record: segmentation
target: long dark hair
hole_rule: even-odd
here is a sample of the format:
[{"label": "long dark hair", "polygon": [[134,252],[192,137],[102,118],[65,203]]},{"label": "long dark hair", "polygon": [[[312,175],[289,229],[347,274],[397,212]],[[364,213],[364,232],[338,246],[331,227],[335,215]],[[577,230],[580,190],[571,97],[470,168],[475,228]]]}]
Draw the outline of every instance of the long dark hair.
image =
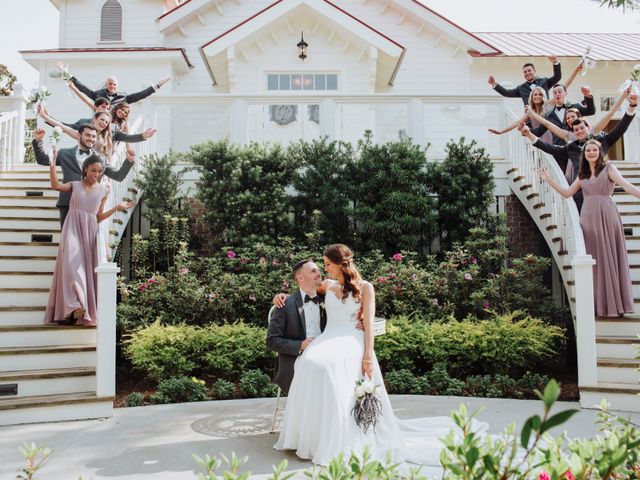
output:
[{"label": "long dark hair", "polygon": [[597,177],[599,173],[603,170],[606,165],[603,152],[601,143],[598,141],[593,139],[589,139],[584,145],[582,149],[580,164],[579,175],[579,179],[587,179],[591,177],[591,172],[590,167],[585,155],[587,145],[592,144],[597,146],[599,151],[599,156],[596,163],[595,172],[595,176]]},{"label": "long dark hair", "polygon": [[128,115],[121,119],[117,115],[117,111],[124,108],[128,108],[130,113],[130,105],[126,102],[120,102],[112,106],[111,115],[111,122],[117,125],[118,128],[122,129],[124,125],[128,119]]},{"label": "long dark hair", "polygon": [[86,173],[89,167],[93,164],[99,163],[101,165],[103,172],[105,167],[104,162],[101,157],[95,154],[90,154],[84,161],[82,167],[82,179],[86,178]]},{"label": "long dark hair", "polygon": [[341,266],[341,270],[344,277],[344,282],[342,286],[342,298],[343,302],[348,296],[350,292],[355,300],[360,299],[361,291],[360,284],[361,276],[353,261],[353,253],[345,244],[333,244],[324,250],[323,255],[329,259],[333,263]]}]

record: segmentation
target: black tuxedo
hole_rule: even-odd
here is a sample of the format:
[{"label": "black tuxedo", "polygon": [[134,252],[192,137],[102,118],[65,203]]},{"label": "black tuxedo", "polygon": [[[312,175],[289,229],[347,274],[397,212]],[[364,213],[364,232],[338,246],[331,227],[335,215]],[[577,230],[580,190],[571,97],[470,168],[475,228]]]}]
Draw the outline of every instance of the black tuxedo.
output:
[{"label": "black tuxedo", "polygon": [[[538,139],[534,144],[534,146],[552,155],[555,159],[563,171],[565,171],[569,161],[573,164],[573,178],[569,180],[571,185],[578,177],[583,146],[588,139],[595,139],[601,143],[603,154],[606,155],[611,146],[623,136],[636,114],[630,115],[627,112],[623,117],[613,129],[608,133],[602,132],[596,135],[590,135],[589,138],[583,141],[577,140],[561,146],[548,144]],[[580,189],[573,197],[580,211],[584,199]]]},{"label": "black tuxedo", "polygon": [[[565,112],[567,108],[574,108],[580,111],[582,116],[589,116],[595,114],[595,105],[593,97],[585,97],[582,103],[574,103],[572,104],[568,102],[564,104]],[[545,115],[545,119],[562,129],[567,129],[567,127],[562,120],[560,120],[556,114],[556,107],[554,104],[554,108]],[[541,137],[548,130],[543,124],[533,129],[530,130],[536,136]],[[552,135],[553,143],[555,145],[563,145],[566,143],[562,138]]]},{"label": "black tuxedo", "polygon": [[141,100],[149,96],[155,92],[155,88],[151,86],[139,92],[131,94],[127,94],[124,92],[109,93],[109,91],[105,88],[94,91],[90,89],[79,81],[76,77],[72,77],[70,80],[79,90],[90,98],[95,101],[98,98],[105,98],[109,100],[112,106],[118,103],[125,102],[131,104]]},{"label": "black tuxedo", "polygon": [[[142,134],[136,134],[130,135],[126,134],[120,130],[114,129],[112,135],[113,142],[136,143],[142,142],[146,140]],[[65,125],[79,132],[81,126],[87,124],[92,125],[93,120],[90,118],[86,118],[80,119],[74,123],[61,122]],[[47,122],[46,123],[52,126],[54,126]]]},{"label": "black tuxedo", "polygon": [[[275,381],[284,392],[288,392],[294,373],[294,363],[300,352],[301,343],[307,336],[303,300],[299,290],[287,298],[284,307],[275,309],[272,315],[267,332],[267,347],[271,350],[278,353],[275,369]],[[320,328],[323,332],[326,325],[326,314],[324,307],[320,304]],[[320,296],[322,303],[325,297]]]},{"label": "black tuxedo", "polygon": [[516,98],[519,97],[523,100],[524,104],[527,105],[533,86],[539,86],[543,88],[548,95],[549,89],[559,82],[561,78],[561,67],[559,63],[555,63],[553,66],[553,76],[548,78],[546,77],[537,77],[531,82],[525,82],[512,89],[507,89],[498,84],[493,87],[495,91],[503,96]]},{"label": "black tuxedo", "polygon": [[[77,147],[59,149],[56,160],[56,166],[61,166],[63,175],[63,183],[81,180],[82,176],[81,166],[78,163],[76,156]],[[104,175],[117,181],[123,181],[126,177],[134,163],[126,160],[122,162],[121,167],[117,170],[110,166],[105,166]],[[71,192],[60,192],[56,206],[60,209],[61,227],[68,211],[69,202],[71,197]],[[35,154],[36,162],[41,165],[49,166],[50,162],[48,154],[44,152],[41,142],[34,140],[32,143]]]}]

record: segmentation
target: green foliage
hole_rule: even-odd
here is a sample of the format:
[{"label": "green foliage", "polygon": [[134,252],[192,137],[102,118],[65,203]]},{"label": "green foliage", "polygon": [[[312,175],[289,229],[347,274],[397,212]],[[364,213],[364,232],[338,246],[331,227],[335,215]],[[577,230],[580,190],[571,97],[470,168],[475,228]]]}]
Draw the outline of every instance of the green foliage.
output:
[{"label": "green foliage", "polygon": [[167,215],[171,217],[180,217],[189,216],[185,206],[181,203],[183,199],[180,189],[185,171],[177,168],[177,163],[186,161],[180,154],[171,153],[161,156],[154,154],[144,159],[144,168],[139,178],[135,180],[136,186],[143,190],[145,205],[142,214],[150,223],[152,228],[161,228],[163,224],[163,218]]},{"label": "green foliage", "polygon": [[610,8],[622,8],[624,12],[627,8],[632,10],[636,10],[640,9],[640,0],[600,0],[600,4],[601,6],[605,5]]},{"label": "green foliage", "polygon": [[0,63],[0,96],[8,96],[12,94],[13,90],[13,84],[17,81],[17,77],[9,71],[9,69],[4,65]]},{"label": "green foliage", "polygon": [[445,363],[436,363],[431,371],[426,373],[423,377],[423,381],[426,387],[426,391],[423,392],[429,394],[460,395],[463,393],[464,382],[450,376],[444,364]]},{"label": "green foliage", "polygon": [[277,243],[279,237],[288,234],[291,229],[291,220],[288,207],[289,201],[286,189],[295,171],[295,167],[291,157],[286,154],[279,145],[264,146],[255,143],[243,148],[231,144],[227,141],[214,143],[210,142],[192,147],[189,158],[196,166],[201,174],[198,184],[198,197],[207,209],[205,215],[212,232],[218,236],[221,245],[232,243],[248,245],[256,241],[267,241],[271,243]]},{"label": "green foliage", "polygon": [[366,245],[368,249],[377,248],[389,254],[396,252],[402,249],[422,252],[428,249],[435,225],[434,201],[430,194],[426,173],[427,163],[424,149],[407,141],[372,144],[370,137],[366,137],[359,143],[360,155],[352,174],[355,223],[356,245]]},{"label": "green foliage", "polygon": [[44,445],[37,445],[33,443],[22,442],[24,443],[19,448],[20,452],[26,461],[27,465],[19,470],[18,476],[16,478],[19,480],[35,480],[35,475],[48,461],[51,458],[52,450]]},{"label": "green foliage", "polygon": [[203,381],[197,379],[184,376],[179,376],[164,380],[159,383],[157,391],[152,395],[150,399],[153,403],[160,404],[188,402],[203,401],[210,399],[209,395]]},{"label": "green foliage", "polygon": [[422,386],[414,374],[408,369],[401,369],[399,370],[387,372],[384,377],[386,387],[389,393],[394,394],[422,394],[423,392]]},{"label": "green foliage", "polygon": [[184,325],[162,325],[157,322],[132,333],[125,340],[125,352],[134,367],[141,370],[149,377],[159,382],[168,378],[193,375],[219,378],[236,379],[245,371],[252,368],[270,368],[273,363],[273,355],[266,347],[266,329],[247,325],[241,322],[219,325],[210,325],[203,327]]},{"label": "green foliage", "polygon": [[264,397],[272,397],[276,396],[277,390],[277,386],[271,382],[270,377],[259,369],[253,369],[245,372],[241,377],[239,383],[240,391],[247,397],[253,398]]},{"label": "green foliage", "polygon": [[450,248],[456,242],[463,242],[471,228],[484,224],[490,216],[490,208],[494,202],[493,193],[495,185],[493,179],[493,163],[484,148],[478,147],[475,139],[467,144],[463,136],[458,142],[450,141],[445,148],[447,156],[443,162],[433,163],[428,165],[425,182],[430,185],[437,197],[437,223],[440,233],[441,245],[445,248]]},{"label": "green foliage", "polygon": [[145,396],[143,393],[139,392],[131,392],[127,397],[126,402],[126,406],[129,407],[135,407],[140,406],[143,404]]},{"label": "green foliage", "polygon": [[[354,152],[350,143],[339,141],[329,141],[326,137],[320,140],[302,141],[291,145],[288,149],[287,154],[298,168],[293,180],[292,185],[296,192],[293,200],[296,222],[296,229],[301,232],[308,232],[313,229],[318,230],[331,242],[349,243],[351,239],[351,207],[352,185],[351,173],[354,165]],[[316,217],[318,224],[313,224]]]},{"label": "green foliage", "polygon": [[212,388],[213,394],[216,399],[223,400],[230,399],[234,397],[235,392],[236,388],[235,384],[227,380],[223,379],[219,379],[214,382]]},{"label": "green foliage", "polygon": [[399,317],[387,321],[387,333],[376,339],[376,354],[384,370],[409,369],[416,373],[426,372],[438,363],[443,363],[458,376],[489,372],[506,373],[530,368],[542,359],[552,356],[555,352],[554,345],[563,332],[559,327],[545,324],[541,321],[518,312],[498,316],[487,320],[477,320],[469,317],[463,321],[450,320],[442,323],[428,323],[406,317]]}]

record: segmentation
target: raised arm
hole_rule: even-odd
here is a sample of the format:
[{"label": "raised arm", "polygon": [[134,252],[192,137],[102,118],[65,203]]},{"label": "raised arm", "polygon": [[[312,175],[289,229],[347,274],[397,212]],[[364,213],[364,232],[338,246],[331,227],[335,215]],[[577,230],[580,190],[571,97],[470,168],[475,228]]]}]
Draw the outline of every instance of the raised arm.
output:
[{"label": "raised arm", "polygon": [[92,111],[95,111],[94,101],[93,103],[90,98],[77,88],[77,87],[74,83],[70,82],[69,81],[68,85],[71,91],[76,94],[80,100],[86,104]]},{"label": "raised arm", "polygon": [[546,170],[541,168],[537,172],[540,177],[550,185],[550,186],[564,197],[569,198],[571,197],[581,188],[579,179],[576,179],[573,183],[569,188],[565,188],[561,186],[552,178],[551,178]]},{"label": "raised arm", "polygon": [[364,330],[364,353],[362,361],[362,372],[363,376],[368,376],[371,380],[373,372],[374,344],[373,324],[375,315],[375,292],[373,286],[368,282],[362,282],[362,300],[363,308],[362,319]]},{"label": "raised arm", "polygon": [[623,91],[614,104],[609,110],[597,123],[593,125],[593,134],[598,133],[604,129],[610,121],[615,113],[619,110],[623,103],[625,99],[631,92],[631,87],[629,87]]},{"label": "raised arm", "polygon": [[124,101],[130,104],[134,103],[143,99],[149,96],[154,93],[170,80],[170,76],[159,81],[153,86],[147,88],[139,92],[133,93],[126,96]]},{"label": "raised arm", "polygon": [[549,61],[553,64],[553,73],[552,77],[547,78],[545,84],[547,91],[551,88],[561,80],[562,73],[561,72],[561,66],[557,59],[558,58],[554,55],[548,57]]},{"label": "raised arm", "polygon": [[488,131],[497,135],[499,135],[503,134],[512,130],[522,123],[526,123],[528,119],[527,115],[523,115],[523,116],[512,123],[506,127],[504,129],[500,130],[489,128]]},{"label": "raised arm", "polygon": [[61,183],[58,181],[56,169],[57,153],[57,147],[53,145],[53,152],[52,157],[49,164],[50,168],[50,181],[52,189],[63,192],[69,192],[73,189],[71,183]]},{"label": "raised arm", "polygon": [[108,197],[108,193],[102,198],[97,217],[98,224],[99,223],[108,218],[112,215],[118,211],[123,210],[127,210],[133,207],[133,202],[129,201],[124,201],[104,212],[104,207],[106,203]]},{"label": "raised arm", "polygon": [[128,143],[136,143],[144,141],[152,136],[156,133],[156,129],[148,129],[140,134],[135,134],[129,135],[121,131],[117,131],[113,133],[113,137],[114,143],[118,141]]},{"label": "raised arm", "polygon": [[117,170],[116,170],[108,164],[105,168],[104,175],[116,181],[120,182],[124,180],[132,167],[134,162],[134,155],[127,151],[126,161],[123,161],[121,167]]},{"label": "raised arm", "polygon": [[71,77],[70,81],[77,89],[83,93],[93,101],[97,98],[97,96],[96,91],[94,91],[90,89],[83,84],[74,76],[72,77]]},{"label": "raised arm", "polygon": [[564,84],[565,84],[565,88],[568,90],[570,86],[573,82],[577,76],[579,72],[581,72],[584,66],[583,64],[583,60],[581,60],[571,73],[570,75]]},{"label": "raised arm", "polygon": [[630,183],[621,175],[619,171],[615,165],[611,163],[608,169],[609,178],[618,185],[623,188],[625,192],[638,198],[640,198],[640,191],[637,187]]},{"label": "raised arm", "polygon": [[503,87],[496,81],[494,75],[489,75],[488,82],[493,89],[497,92],[503,96],[515,98],[516,97],[520,97],[520,93],[518,92],[517,88],[511,89],[507,89]]},{"label": "raised arm", "polygon": [[[46,166],[50,164],[50,159],[48,155],[42,147],[42,141],[46,131],[41,128],[34,131],[34,138],[32,144],[34,151],[36,162],[40,165]],[[57,158],[54,162],[57,165],[59,165]]]},{"label": "raised arm", "polygon": [[615,142],[621,138],[628,128],[632,121],[635,116],[635,109],[637,105],[638,97],[633,95],[629,97],[630,101],[629,107],[622,118],[609,133],[605,134],[606,140],[609,146],[612,146]]},{"label": "raised arm", "polygon": [[78,141],[80,137],[80,135],[77,130],[59,121],[48,115],[48,111],[44,107],[40,106],[38,108],[38,114],[43,118],[46,123],[55,127],[57,126],[61,128],[64,133]]},{"label": "raised arm", "polygon": [[550,131],[556,136],[563,139],[566,143],[568,140],[568,131],[561,128],[551,122],[545,118],[541,116],[528,107],[525,107],[525,111],[530,119],[534,120],[544,127]]},{"label": "raised arm", "polygon": [[579,110],[583,116],[589,116],[595,114],[595,106],[594,99],[590,87],[586,86],[582,86],[580,91],[584,94],[583,104],[577,104],[576,106]]}]

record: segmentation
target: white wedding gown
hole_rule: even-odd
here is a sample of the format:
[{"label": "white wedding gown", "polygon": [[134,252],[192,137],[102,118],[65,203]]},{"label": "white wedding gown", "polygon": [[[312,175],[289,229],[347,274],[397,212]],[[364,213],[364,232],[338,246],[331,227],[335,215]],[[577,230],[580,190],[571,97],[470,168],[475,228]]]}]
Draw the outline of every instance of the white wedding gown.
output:
[{"label": "white wedding gown", "polygon": [[360,454],[366,445],[374,458],[383,461],[389,453],[393,462],[407,462],[435,466],[439,465],[439,456],[442,445],[441,440],[451,429],[458,429],[449,417],[436,417],[401,420],[395,418],[383,381],[377,359],[373,358],[373,383],[379,385],[378,397],[382,404],[382,413],[374,430],[370,428],[366,434],[357,426],[351,413],[355,400],[355,383],[362,377],[361,368],[364,349],[364,332],[356,329],[357,315],[360,305],[350,295],[343,301],[336,296],[331,287],[336,288],[337,282],[331,281],[325,299],[327,318],[326,329],[305,350],[295,363],[293,379],[288,396],[279,438],[274,448],[278,450],[295,450],[298,457],[311,460],[317,465],[326,465],[341,452],[348,457],[350,453]]}]

